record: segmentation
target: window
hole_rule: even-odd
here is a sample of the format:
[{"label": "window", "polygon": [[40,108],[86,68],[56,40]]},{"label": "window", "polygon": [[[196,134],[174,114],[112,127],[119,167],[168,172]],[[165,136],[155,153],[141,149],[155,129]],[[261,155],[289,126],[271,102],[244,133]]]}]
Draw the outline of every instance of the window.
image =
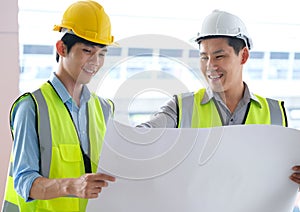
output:
[{"label": "window", "polygon": [[173,57],[182,57],[183,50],[181,49],[160,49],[160,55],[164,56]]},{"label": "window", "polygon": [[293,69],[293,73],[292,78],[295,80],[300,80],[300,53],[295,53],[294,60]]},{"label": "window", "polygon": [[53,46],[43,45],[26,45],[26,43],[23,47],[23,54],[48,54],[52,55],[53,53]]},{"label": "window", "polygon": [[122,50],[122,48],[113,47],[109,47],[108,49],[107,56],[121,56]]},{"label": "window", "polygon": [[270,68],[268,71],[268,78],[271,79],[287,79],[288,77],[289,58],[289,52],[271,52],[270,55]]},{"label": "window", "polygon": [[189,50],[189,57],[192,58],[199,58],[199,50]]},{"label": "window", "polygon": [[148,48],[129,48],[128,51],[128,56],[133,56],[144,55],[148,55],[153,53],[153,50]]},{"label": "window", "polygon": [[246,71],[250,79],[257,80],[259,80],[263,78],[264,62],[265,53],[263,52],[253,51],[255,52],[250,52],[250,57],[248,62],[247,63],[247,67]]}]

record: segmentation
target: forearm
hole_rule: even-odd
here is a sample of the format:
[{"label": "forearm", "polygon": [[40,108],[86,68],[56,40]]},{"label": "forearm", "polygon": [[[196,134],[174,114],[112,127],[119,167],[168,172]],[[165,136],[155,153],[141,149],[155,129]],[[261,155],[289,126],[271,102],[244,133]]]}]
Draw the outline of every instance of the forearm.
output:
[{"label": "forearm", "polygon": [[176,121],[173,117],[168,114],[161,112],[156,114],[155,114],[150,120],[144,123],[142,123],[136,126],[136,127],[149,128],[175,128],[176,126]]},{"label": "forearm", "polygon": [[30,195],[30,190],[34,181],[41,176],[39,172],[40,170],[39,162],[40,160],[38,138],[36,132],[36,125],[35,106],[33,100],[28,96],[16,105],[12,111],[11,122],[11,128],[14,128],[13,135],[14,139],[13,146],[12,157],[13,159],[11,167],[12,167],[12,175],[14,182],[14,188],[19,195],[26,201],[31,201]]},{"label": "forearm", "polygon": [[137,125],[137,127],[152,128],[176,128],[177,124],[177,108],[175,99],[171,99],[170,101],[165,104],[167,105],[162,106],[160,109],[160,111],[153,115],[151,119],[148,121],[144,123]]},{"label": "forearm", "polygon": [[30,198],[35,199],[40,199],[45,200],[59,197],[70,196],[75,196],[81,198],[97,198],[103,187],[108,187],[108,181],[115,182],[115,177],[108,175],[99,173],[93,174],[89,173],[77,178],[50,179],[42,177],[37,178],[33,183],[30,192]]},{"label": "forearm", "polygon": [[70,188],[72,184],[75,179],[70,178],[60,179],[50,179],[43,177],[38,177],[33,183],[29,194],[30,198],[35,199],[40,199],[45,200],[60,197],[71,195],[75,195],[76,194],[71,194]]}]

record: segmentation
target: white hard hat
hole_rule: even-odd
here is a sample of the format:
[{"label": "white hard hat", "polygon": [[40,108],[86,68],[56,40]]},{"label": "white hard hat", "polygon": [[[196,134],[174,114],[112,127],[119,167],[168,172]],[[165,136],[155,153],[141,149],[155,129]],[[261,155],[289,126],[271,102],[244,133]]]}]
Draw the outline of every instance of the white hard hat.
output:
[{"label": "white hard hat", "polygon": [[195,40],[198,43],[207,37],[220,36],[226,36],[235,37],[244,40],[245,44],[250,50],[253,46],[251,38],[250,38],[245,25],[242,20],[238,17],[234,15],[227,12],[218,10],[215,10],[205,18],[202,24],[201,32],[198,32],[197,36]]}]

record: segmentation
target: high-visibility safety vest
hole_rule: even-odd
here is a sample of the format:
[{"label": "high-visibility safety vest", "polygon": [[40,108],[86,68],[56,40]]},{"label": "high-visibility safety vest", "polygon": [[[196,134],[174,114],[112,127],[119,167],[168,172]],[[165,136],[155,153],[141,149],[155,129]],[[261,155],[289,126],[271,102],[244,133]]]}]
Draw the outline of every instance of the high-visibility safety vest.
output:
[{"label": "high-visibility safety vest", "polygon": [[[68,109],[61,100],[50,83],[45,83],[36,91],[31,94],[29,93],[22,95],[14,104],[12,108],[26,96],[31,95],[36,105],[37,130],[40,148],[40,172],[42,176],[49,178],[77,178],[86,173],[86,166],[83,154],[77,132]],[[55,211],[56,212],[77,212],[85,211],[87,203],[87,199],[83,199],[69,196],[65,197],[56,198],[48,200],[35,200],[27,203],[22,197],[18,195],[13,186],[12,167],[12,159],[10,165],[10,169],[7,180],[5,199],[3,206],[3,211],[12,212],[18,211],[33,212]],[[113,104],[102,99],[92,93],[91,97],[87,104],[88,112],[88,133],[90,145],[90,166],[91,172],[95,173],[97,169],[99,158],[106,129],[106,123],[109,112]]]},{"label": "high-visibility safety vest", "polygon": [[[207,128],[211,127],[222,126],[222,122],[217,108],[213,100],[205,104],[200,104],[203,98],[205,93],[205,89],[198,90],[200,91],[181,94],[177,96],[178,106],[178,128]],[[267,98],[264,98],[258,95],[255,95],[260,103],[260,105],[255,102],[251,102],[248,106],[247,112],[244,119],[244,124],[267,124],[276,125],[287,126],[287,119],[284,107],[283,102]]]}]

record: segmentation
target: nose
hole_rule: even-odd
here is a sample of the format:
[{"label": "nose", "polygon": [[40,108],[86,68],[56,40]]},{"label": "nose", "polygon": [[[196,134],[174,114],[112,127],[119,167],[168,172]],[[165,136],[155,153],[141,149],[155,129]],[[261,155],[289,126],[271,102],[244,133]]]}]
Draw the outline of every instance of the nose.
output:
[{"label": "nose", "polygon": [[93,53],[89,59],[89,61],[88,61],[90,65],[98,66],[101,65],[102,61],[102,59],[97,55],[99,54],[94,53],[94,55]]},{"label": "nose", "polygon": [[207,68],[207,70],[216,70],[218,66],[217,65],[216,60],[215,62],[214,58],[208,58],[206,66]]}]

